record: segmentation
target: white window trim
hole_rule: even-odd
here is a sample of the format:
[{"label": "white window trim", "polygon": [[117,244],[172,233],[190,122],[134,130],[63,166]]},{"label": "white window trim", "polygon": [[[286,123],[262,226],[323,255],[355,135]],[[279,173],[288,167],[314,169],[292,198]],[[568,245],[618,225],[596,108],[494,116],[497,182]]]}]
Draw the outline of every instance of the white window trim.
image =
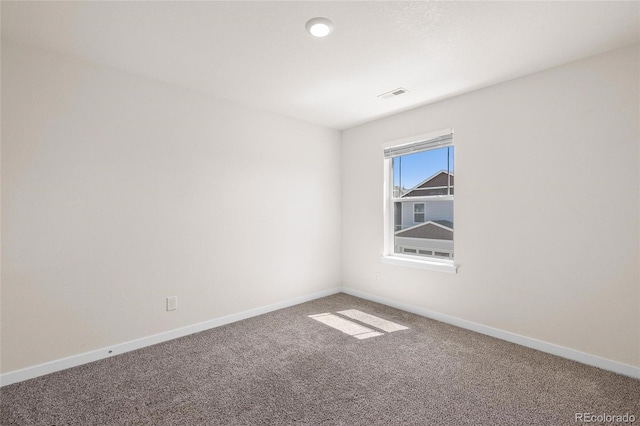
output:
[{"label": "white window trim", "polygon": [[419,196],[404,198],[392,198],[392,202],[403,202],[412,201],[419,202],[434,201],[438,201],[453,200],[455,196],[445,195],[430,195],[428,196]]},{"label": "white window trim", "polygon": [[[418,256],[413,256],[405,254],[394,253],[394,240],[395,226],[393,220],[394,205],[394,198],[389,195],[393,193],[392,166],[392,158],[384,158],[383,214],[384,220],[384,243],[383,254],[381,259],[383,263],[394,265],[455,274],[458,267],[453,260],[443,260]],[[450,128],[439,131],[403,139],[385,142],[382,147],[383,149],[391,147],[434,138],[447,134],[453,133],[453,129]]]}]

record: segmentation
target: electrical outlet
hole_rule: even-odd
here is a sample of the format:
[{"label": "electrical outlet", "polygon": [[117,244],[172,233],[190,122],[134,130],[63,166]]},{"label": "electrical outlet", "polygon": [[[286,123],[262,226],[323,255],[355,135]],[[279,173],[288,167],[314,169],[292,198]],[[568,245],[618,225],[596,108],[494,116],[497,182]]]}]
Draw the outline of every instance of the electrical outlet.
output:
[{"label": "electrical outlet", "polygon": [[168,311],[172,311],[177,309],[177,296],[166,297],[166,310]]}]

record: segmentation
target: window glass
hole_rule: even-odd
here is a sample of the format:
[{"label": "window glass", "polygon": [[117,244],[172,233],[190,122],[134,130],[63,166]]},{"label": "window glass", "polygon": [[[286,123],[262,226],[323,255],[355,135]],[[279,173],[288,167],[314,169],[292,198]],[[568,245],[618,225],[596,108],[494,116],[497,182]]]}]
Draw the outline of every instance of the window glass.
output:
[{"label": "window glass", "polygon": [[446,258],[453,258],[454,147],[451,145],[393,157],[391,162],[393,181],[392,193],[394,209],[393,226],[394,253],[406,253],[415,256]]}]

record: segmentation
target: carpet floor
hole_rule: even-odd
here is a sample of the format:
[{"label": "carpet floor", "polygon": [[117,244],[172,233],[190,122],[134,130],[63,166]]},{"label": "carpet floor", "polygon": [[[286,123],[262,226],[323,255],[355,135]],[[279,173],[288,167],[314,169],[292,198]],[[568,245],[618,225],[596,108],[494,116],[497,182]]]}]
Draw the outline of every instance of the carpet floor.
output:
[{"label": "carpet floor", "polygon": [[[171,341],[8,386],[0,389],[0,424],[5,425],[539,425],[576,425],[576,412],[597,415],[633,415],[640,423],[640,380],[622,376],[344,294],[337,294]],[[395,331],[382,331],[380,336],[359,339],[308,316],[355,309],[409,328]]]}]

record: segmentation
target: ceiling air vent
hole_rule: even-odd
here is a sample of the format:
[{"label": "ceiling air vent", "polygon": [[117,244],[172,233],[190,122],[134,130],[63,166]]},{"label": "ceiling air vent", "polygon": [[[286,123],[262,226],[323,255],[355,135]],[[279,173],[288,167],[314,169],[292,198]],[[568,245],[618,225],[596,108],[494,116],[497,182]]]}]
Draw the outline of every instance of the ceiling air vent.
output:
[{"label": "ceiling air vent", "polygon": [[379,95],[376,97],[383,99],[387,99],[395,97],[403,94],[408,92],[407,90],[401,87]]}]

